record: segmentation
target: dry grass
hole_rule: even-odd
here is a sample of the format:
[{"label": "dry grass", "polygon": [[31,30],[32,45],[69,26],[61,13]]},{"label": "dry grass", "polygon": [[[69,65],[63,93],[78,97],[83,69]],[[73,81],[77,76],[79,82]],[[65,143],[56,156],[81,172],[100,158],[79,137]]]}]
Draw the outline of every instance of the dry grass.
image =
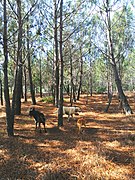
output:
[{"label": "dry grass", "polygon": [[[135,159],[135,115],[126,116],[118,111],[118,102],[115,97],[114,97],[108,114],[103,112],[107,102],[107,98],[106,95],[94,95],[93,97],[89,97],[88,103],[86,106],[86,96],[84,95],[77,103],[82,109],[84,111],[77,116],[68,123],[66,115],[64,117],[64,127],[57,129],[57,114],[52,113],[57,109],[50,104],[44,103],[39,100],[36,106],[37,109],[44,113],[47,117],[47,121],[46,125],[48,133],[43,133],[35,132],[35,125],[33,119],[28,116],[28,109],[31,103],[22,103],[22,115],[16,116],[14,128],[15,137],[7,137],[4,108],[1,108],[0,115],[0,179],[7,180],[5,179],[13,180],[17,179],[28,180],[36,179],[37,180],[43,179],[48,180],[123,180],[131,180],[135,179],[134,169]],[[86,127],[83,127],[83,133],[78,135],[78,128],[76,122],[79,118],[87,120]],[[130,95],[129,100],[134,112],[135,110],[135,105],[134,98]],[[69,102],[66,98],[65,105]]]}]

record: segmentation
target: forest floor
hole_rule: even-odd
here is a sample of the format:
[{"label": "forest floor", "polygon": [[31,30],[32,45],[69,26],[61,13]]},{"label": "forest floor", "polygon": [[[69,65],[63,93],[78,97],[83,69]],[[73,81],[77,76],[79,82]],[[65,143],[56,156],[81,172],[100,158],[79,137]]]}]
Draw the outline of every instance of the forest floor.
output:
[{"label": "forest floor", "polygon": [[[32,101],[22,102],[22,114],[15,117],[14,132],[16,137],[8,137],[6,132],[5,111],[5,107],[0,107],[0,180],[65,180],[63,179],[70,180],[135,180],[135,110],[135,95],[128,94],[128,100],[130,105],[133,110],[134,114],[126,116],[125,114],[122,114],[118,107],[118,101],[114,95],[111,105],[107,114],[103,112],[107,104],[107,95],[103,95],[93,95],[92,97],[88,97],[88,103],[86,104],[87,95],[82,95],[79,102],[78,100],[75,105],[82,107],[82,112],[74,116],[75,119],[70,119],[70,122],[67,122],[67,116],[64,114],[64,127],[57,129],[57,114],[55,114],[56,108],[50,103],[41,102],[39,97],[35,108],[44,113],[47,117],[46,125],[47,133],[35,131],[35,124],[33,118],[28,116],[28,111]],[[76,120],[82,117],[87,120],[86,127],[83,127],[83,133],[79,134],[76,124]],[[64,98],[64,105],[69,105],[68,96]]]}]

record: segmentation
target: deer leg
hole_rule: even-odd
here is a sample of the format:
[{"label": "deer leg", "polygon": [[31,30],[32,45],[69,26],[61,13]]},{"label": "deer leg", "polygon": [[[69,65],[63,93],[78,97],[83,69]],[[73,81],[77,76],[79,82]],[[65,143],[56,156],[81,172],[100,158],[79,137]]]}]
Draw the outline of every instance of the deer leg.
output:
[{"label": "deer leg", "polygon": [[40,132],[41,134],[41,128],[40,123],[39,121],[39,126]]},{"label": "deer leg", "polygon": [[68,123],[70,120],[70,114],[68,114]]},{"label": "deer leg", "polygon": [[43,123],[44,127],[44,132],[47,133],[47,131],[45,127],[45,123]]},{"label": "deer leg", "polygon": [[36,128],[37,130],[37,126],[38,122],[36,120],[35,125],[36,123]]}]

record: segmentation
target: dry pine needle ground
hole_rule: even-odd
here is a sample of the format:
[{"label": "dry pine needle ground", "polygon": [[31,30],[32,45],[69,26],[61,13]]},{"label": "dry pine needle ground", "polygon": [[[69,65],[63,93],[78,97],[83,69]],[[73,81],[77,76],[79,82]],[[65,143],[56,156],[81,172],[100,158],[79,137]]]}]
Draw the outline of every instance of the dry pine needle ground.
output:
[{"label": "dry pine needle ground", "polygon": [[[131,180],[135,179],[134,169],[135,159],[135,115],[126,116],[118,110],[118,100],[114,97],[108,114],[103,112],[106,106],[107,100],[107,95],[94,95],[88,99],[88,102],[86,106],[86,96],[82,95],[80,100],[75,104],[82,108],[82,113],[79,115],[74,115],[75,119],[70,119],[70,122],[67,122],[67,118],[64,114],[64,126],[58,130],[57,125],[57,115],[53,112],[57,109],[51,104],[38,101],[38,102],[35,108],[44,113],[47,117],[46,127],[47,129],[47,134],[43,133],[35,132],[35,125],[33,120],[34,119],[28,116],[28,109],[31,105],[32,102],[22,103],[22,115],[15,117],[15,123],[14,127],[15,137],[7,137],[6,131],[5,114],[5,110],[1,106],[0,117],[0,179],[10,179],[8,180],[22,179],[27,180],[31,179],[60,180],[69,179],[86,180]],[[86,121],[86,126],[82,126],[82,133],[78,133],[77,120],[81,119]],[[135,104],[133,96],[129,96],[129,101],[134,113],[135,111]],[[65,96],[65,105],[69,105],[67,98]]]}]

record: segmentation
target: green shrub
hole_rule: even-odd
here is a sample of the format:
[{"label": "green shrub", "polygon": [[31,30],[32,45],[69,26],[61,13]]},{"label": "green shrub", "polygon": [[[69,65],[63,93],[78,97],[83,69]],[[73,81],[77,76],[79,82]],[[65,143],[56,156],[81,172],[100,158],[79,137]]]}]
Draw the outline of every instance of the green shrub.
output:
[{"label": "green shrub", "polygon": [[100,87],[96,87],[96,93],[100,94],[101,92],[101,94],[105,92],[106,91],[106,87],[104,87],[98,86]]},{"label": "green shrub", "polygon": [[41,100],[41,102],[49,103],[53,103],[53,97],[51,96],[45,96],[47,97],[43,97]]}]

